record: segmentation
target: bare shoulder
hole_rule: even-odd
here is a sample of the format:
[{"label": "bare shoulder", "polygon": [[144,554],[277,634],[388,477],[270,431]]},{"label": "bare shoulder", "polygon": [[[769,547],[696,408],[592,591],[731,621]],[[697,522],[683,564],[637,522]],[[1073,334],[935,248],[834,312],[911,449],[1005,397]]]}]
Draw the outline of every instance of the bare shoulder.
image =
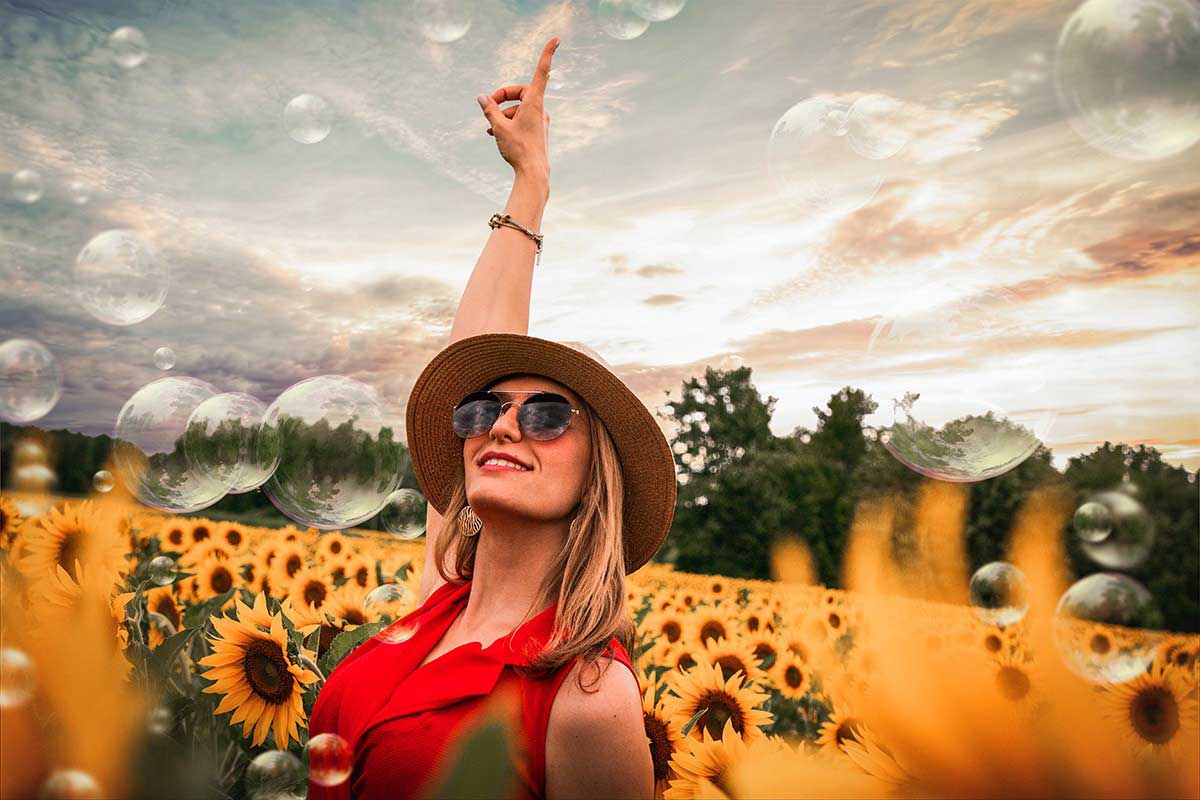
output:
[{"label": "bare shoulder", "polygon": [[629,668],[605,655],[583,672],[584,689],[579,686],[580,660],[572,666],[552,703],[546,737],[546,792],[548,799],[603,796],[636,798],[653,796],[653,766],[645,731],[641,697],[636,679]]}]

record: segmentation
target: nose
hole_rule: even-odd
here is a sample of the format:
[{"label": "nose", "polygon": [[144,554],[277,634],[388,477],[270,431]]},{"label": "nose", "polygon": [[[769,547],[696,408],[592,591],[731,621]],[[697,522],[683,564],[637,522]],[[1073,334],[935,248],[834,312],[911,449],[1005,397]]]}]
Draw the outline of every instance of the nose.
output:
[{"label": "nose", "polygon": [[489,434],[491,438],[498,441],[505,438],[511,441],[520,441],[521,437],[517,416],[519,409],[519,405],[511,402],[502,407],[502,413],[493,424]]}]

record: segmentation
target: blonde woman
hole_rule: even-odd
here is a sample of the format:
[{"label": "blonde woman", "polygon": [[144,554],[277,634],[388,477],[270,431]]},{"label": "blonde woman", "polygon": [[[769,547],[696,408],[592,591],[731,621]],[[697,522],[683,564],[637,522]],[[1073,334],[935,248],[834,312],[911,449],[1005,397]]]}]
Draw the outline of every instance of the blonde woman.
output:
[{"label": "blonde woman", "polygon": [[309,734],[336,733],[349,743],[354,760],[350,779],[332,788],[310,783],[310,799],[391,798],[429,793],[445,778],[450,755],[490,699],[512,698],[516,759],[514,785],[496,788],[497,795],[531,798],[603,797],[652,798],[653,767],[644,725],[638,680],[629,658],[634,632],[626,601],[625,575],[650,560],[668,533],[675,501],[674,461],[654,417],[606,365],[580,348],[527,336],[531,285],[550,173],[546,151],[549,120],[543,100],[557,38],[546,44],[530,84],[504,87],[478,99],[501,155],[515,170],[512,194],[465,288],[451,332],[451,343],[426,366],[410,394],[406,428],[416,476],[429,502],[425,557],[417,610],[356,649],[329,677],[313,710]]}]

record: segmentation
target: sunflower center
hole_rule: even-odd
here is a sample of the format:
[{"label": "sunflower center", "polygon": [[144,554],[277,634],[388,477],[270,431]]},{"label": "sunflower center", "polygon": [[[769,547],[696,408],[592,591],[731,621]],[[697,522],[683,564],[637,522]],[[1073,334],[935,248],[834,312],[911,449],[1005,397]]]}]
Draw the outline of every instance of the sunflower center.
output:
[{"label": "sunflower center", "polygon": [[1130,706],[1129,715],[1135,731],[1145,740],[1154,744],[1165,744],[1173,738],[1180,726],[1179,707],[1172,693],[1161,686],[1152,686],[1137,693]]},{"label": "sunflower center", "polygon": [[334,555],[339,554],[342,550],[342,544],[338,541],[332,541],[329,546],[329,552]]},{"label": "sunflower center", "polygon": [[699,725],[707,729],[710,735],[715,739],[721,738],[723,730],[727,721],[732,721],[732,728],[739,735],[743,734],[745,723],[741,710],[736,700],[723,692],[711,692],[703,697],[696,707],[708,708],[698,721]]},{"label": "sunflower center", "polygon": [[784,679],[786,684],[792,689],[797,689],[803,684],[803,674],[797,666],[793,665],[789,665],[784,672]]},{"label": "sunflower center", "polygon": [[661,631],[667,638],[670,643],[678,641],[682,634],[682,626],[674,620],[665,622],[662,626]]},{"label": "sunflower center", "polygon": [[320,633],[318,641],[318,654],[322,655],[327,651],[333,640],[340,630],[332,626],[328,625],[322,624],[320,628]]},{"label": "sunflower center", "polygon": [[756,644],[753,651],[756,658],[761,661],[768,657],[776,654],[775,648],[768,642],[763,641]]},{"label": "sunflower center", "polygon": [[293,554],[288,557],[286,564],[287,575],[289,578],[294,576],[299,569],[303,566],[302,558],[298,554]]},{"label": "sunflower center", "polygon": [[321,581],[310,581],[306,583],[303,592],[304,599],[312,608],[320,608],[326,597],[326,587]]},{"label": "sunflower center", "polygon": [[215,567],[210,578],[210,586],[215,593],[222,594],[230,590],[233,586],[234,581],[231,573],[223,566]]},{"label": "sunflower center", "polygon": [[368,570],[366,566],[360,566],[355,573],[355,580],[360,586],[365,588],[368,583]]},{"label": "sunflower center", "polygon": [[287,663],[278,644],[272,640],[262,639],[255,639],[247,645],[243,663],[244,674],[253,692],[265,701],[274,705],[280,705],[289,699],[292,693],[294,678],[287,668]]},{"label": "sunflower center", "polygon": [[847,740],[856,742],[860,741],[855,729],[859,722],[851,718],[847,718],[840,723],[835,732],[834,738],[836,746],[841,747]]},{"label": "sunflower center", "polygon": [[198,542],[209,538],[210,532],[206,525],[197,525],[192,530],[192,537],[194,542]]},{"label": "sunflower center", "polygon": [[167,618],[176,629],[180,627],[181,621],[179,610],[169,595],[163,594],[154,600],[151,610]]},{"label": "sunflower center", "polygon": [[989,634],[984,641],[985,648],[990,652],[997,652],[1001,649],[1002,643],[1001,639],[996,634]]},{"label": "sunflower center", "polygon": [[75,530],[64,531],[64,536],[59,546],[57,561],[77,582],[80,577],[76,574],[75,567],[76,559],[80,557],[82,549],[82,537],[79,531]]},{"label": "sunflower center", "polygon": [[644,722],[646,734],[650,741],[650,747],[654,771],[654,779],[656,783],[667,778],[673,749],[666,725],[654,715],[644,712]]},{"label": "sunflower center", "polygon": [[743,682],[748,671],[746,667],[739,658],[733,655],[723,655],[716,659],[715,663],[721,667],[724,675],[731,676],[738,671],[743,672]]},{"label": "sunflower center", "polygon": [[998,686],[1002,694],[1008,699],[1014,701],[1022,700],[1028,693],[1031,686],[1030,680],[1024,671],[1012,666],[1004,666],[998,672],[996,678]]},{"label": "sunflower center", "polygon": [[184,533],[181,528],[176,527],[171,529],[167,537],[169,542],[174,545],[182,545]]},{"label": "sunflower center", "polygon": [[760,627],[760,620],[756,615],[752,615],[747,618],[747,629],[751,632],[757,632]]},{"label": "sunflower center", "polygon": [[830,612],[828,616],[828,622],[831,629],[838,630],[841,625],[841,616],[836,612]]},{"label": "sunflower center", "polygon": [[366,620],[365,617],[361,611],[357,609],[347,609],[342,616],[345,621],[350,624],[359,625],[364,624]]},{"label": "sunflower center", "polygon": [[684,652],[678,658],[676,664],[677,669],[685,671],[695,667],[697,662],[689,655],[691,654]]},{"label": "sunflower center", "polygon": [[242,533],[236,529],[230,529],[226,531],[225,540],[231,545],[236,547],[242,543]]},{"label": "sunflower center", "polygon": [[344,567],[340,565],[333,567],[330,573],[331,579],[335,581],[342,581],[346,577]]},{"label": "sunflower center", "polygon": [[726,634],[725,627],[719,622],[714,620],[705,623],[701,628],[700,633],[700,638],[705,645],[711,640],[719,638],[725,638]]}]

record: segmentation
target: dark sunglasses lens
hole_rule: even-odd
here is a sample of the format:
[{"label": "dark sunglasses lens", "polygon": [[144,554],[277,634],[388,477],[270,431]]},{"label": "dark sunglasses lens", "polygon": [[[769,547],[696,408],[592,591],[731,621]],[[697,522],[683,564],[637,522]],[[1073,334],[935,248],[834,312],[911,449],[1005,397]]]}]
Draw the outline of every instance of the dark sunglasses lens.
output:
[{"label": "dark sunglasses lens", "polygon": [[562,435],[571,423],[572,411],[568,401],[557,395],[544,394],[535,396],[521,406],[518,417],[523,434],[535,440],[543,441],[550,440]]},{"label": "dark sunglasses lens", "polygon": [[478,397],[474,399],[468,397],[455,409],[452,419],[452,426],[455,433],[462,438],[469,438],[487,433],[500,415],[500,402],[494,398]]}]

